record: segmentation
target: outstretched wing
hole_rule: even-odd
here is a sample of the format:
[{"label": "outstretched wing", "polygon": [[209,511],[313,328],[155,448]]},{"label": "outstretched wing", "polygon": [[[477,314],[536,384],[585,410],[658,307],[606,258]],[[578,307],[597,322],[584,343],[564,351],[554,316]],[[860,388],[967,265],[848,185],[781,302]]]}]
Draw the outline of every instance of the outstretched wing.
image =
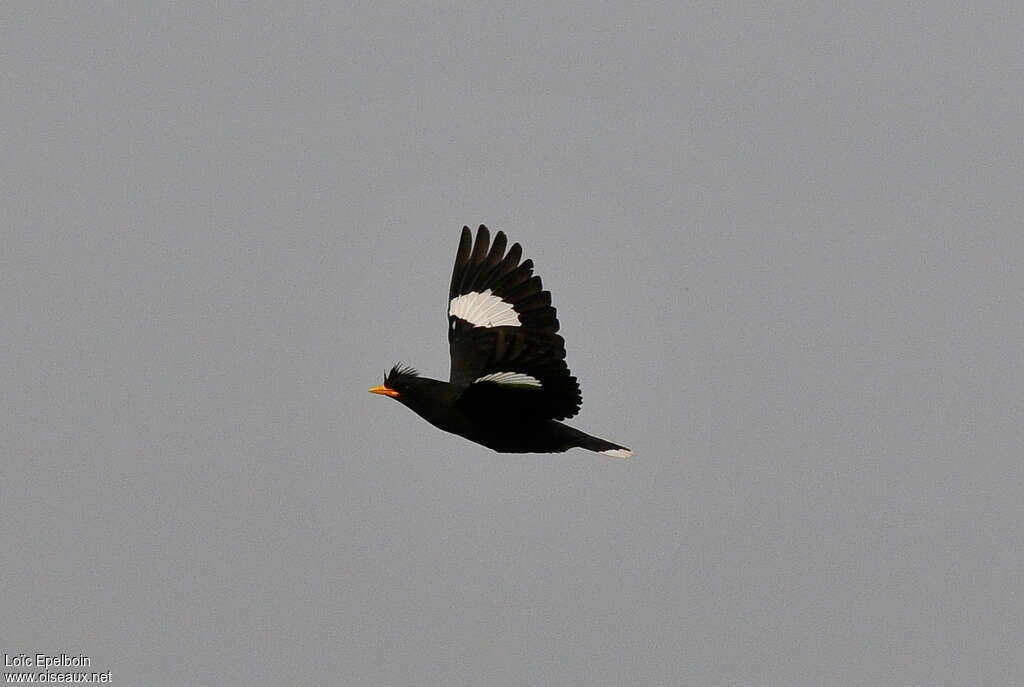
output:
[{"label": "outstretched wing", "polygon": [[528,259],[520,263],[522,249],[517,242],[506,252],[507,240],[503,232],[498,231],[492,245],[487,227],[480,225],[474,242],[469,227],[463,228],[450,286],[448,311],[451,366],[450,383],[466,388],[460,401],[464,404],[484,404],[523,416],[563,419],[576,415],[581,403],[581,393],[576,378],[572,376],[565,362],[564,339],[557,333],[559,325],[549,292],[543,290],[540,277],[533,275],[533,262]]}]

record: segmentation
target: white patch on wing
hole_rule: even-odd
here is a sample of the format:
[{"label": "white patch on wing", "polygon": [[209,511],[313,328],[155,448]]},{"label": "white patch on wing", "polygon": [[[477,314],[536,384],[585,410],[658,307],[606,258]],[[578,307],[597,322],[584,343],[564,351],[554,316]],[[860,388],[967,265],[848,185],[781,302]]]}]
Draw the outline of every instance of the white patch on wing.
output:
[{"label": "white patch on wing", "polygon": [[623,449],[612,449],[601,451],[602,454],[617,458],[627,458],[633,456],[633,451],[629,449],[621,448]]},{"label": "white patch on wing", "polygon": [[520,326],[521,322],[513,306],[492,293],[491,288],[481,292],[475,292],[458,296],[450,301],[449,314],[459,318],[475,326],[487,327],[508,326]]},{"label": "white patch on wing", "polygon": [[498,372],[486,375],[476,379],[473,383],[484,382],[491,382],[502,386],[532,388],[539,389],[543,386],[539,379],[525,373],[509,372]]}]

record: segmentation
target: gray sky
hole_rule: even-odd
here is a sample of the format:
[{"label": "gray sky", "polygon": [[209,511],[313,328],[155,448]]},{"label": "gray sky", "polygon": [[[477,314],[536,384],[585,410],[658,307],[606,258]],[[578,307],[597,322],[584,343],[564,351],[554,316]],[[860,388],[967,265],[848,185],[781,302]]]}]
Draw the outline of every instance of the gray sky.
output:
[{"label": "gray sky", "polygon": [[[2,245],[0,249],[2,424],[0,652],[86,654],[119,685],[236,684],[448,685],[1014,685],[1024,683],[1024,429],[1024,200],[1024,13],[1019,2],[914,5],[806,3],[770,5],[577,3],[539,9],[492,3],[427,9],[392,3],[191,7],[5,3],[0,11]],[[504,456],[435,429],[398,404],[365,392],[398,359],[446,378],[445,301],[460,226],[482,222],[522,243],[553,295],[585,406],[573,425],[636,449],[636,458],[620,462],[578,450],[558,456]]]}]

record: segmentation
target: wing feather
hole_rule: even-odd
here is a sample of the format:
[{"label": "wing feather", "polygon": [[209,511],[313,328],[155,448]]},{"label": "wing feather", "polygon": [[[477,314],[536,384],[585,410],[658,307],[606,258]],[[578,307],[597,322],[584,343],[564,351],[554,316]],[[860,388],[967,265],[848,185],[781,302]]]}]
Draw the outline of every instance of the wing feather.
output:
[{"label": "wing feather", "polygon": [[[551,304],[551,293],[543,289],[541,278],[533,274],[533,260],[522,260],[522,247],[516,242],[509,249],[505,232],[498,231],[492,244],[488,229],[481,224],[474,240],[468,227],[463,228],[455,261],[449,293],[449,341],[451,360],[450,383],[464,387],[461,403],[520,415],[560,419],[571,417],[578,412],[582,400],[578,383],[566,366],[564,340],[560,335],[556,309]],[[537,380],[525,385],[524,379]]]}]

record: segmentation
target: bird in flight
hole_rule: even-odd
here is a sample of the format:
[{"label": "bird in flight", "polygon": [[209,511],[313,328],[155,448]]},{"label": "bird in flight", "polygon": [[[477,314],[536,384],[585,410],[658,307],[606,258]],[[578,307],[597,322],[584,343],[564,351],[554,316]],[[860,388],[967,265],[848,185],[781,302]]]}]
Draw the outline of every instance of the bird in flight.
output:
[{"label": "bird in flight", "polygon": [[633,455],[630,449],[590,435],[558,421],[576,416],[583,399],[578,383],[567,367],[565,347],[549,291],[543,290],[540,277],[533,274],[533,262],[528,259],[521,262],[522,248],[517,242],[506,252],[507,238],[500,230],[491,245],[489,230],[481,224],[474,241],[469,227],[463,228],[450,285],[448,308],[448,334],[451,364],[449,382],[426,378],[411,368],[396,364],[370,392],[394,398],[440,429],[453,433],[502,453],[556,453],[579,447],[621,459]]}]

